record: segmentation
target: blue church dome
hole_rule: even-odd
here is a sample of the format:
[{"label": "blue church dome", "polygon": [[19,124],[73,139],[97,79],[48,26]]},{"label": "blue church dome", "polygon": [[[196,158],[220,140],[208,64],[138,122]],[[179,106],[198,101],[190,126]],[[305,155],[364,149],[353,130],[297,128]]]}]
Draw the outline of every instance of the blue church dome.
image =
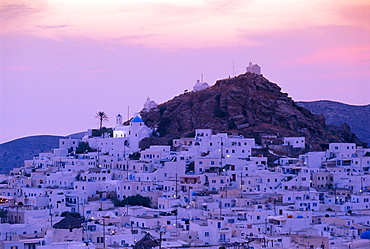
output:
[{"label": "blue church dome", "polygon": [[143,122],[143,121],[139,116],[135,116],[137,117],[133,118],[131,122]]},{"label": "blue church dome", "polygon": [[370,230],[363,232],[360,236],[361,239],[370,239]]}]

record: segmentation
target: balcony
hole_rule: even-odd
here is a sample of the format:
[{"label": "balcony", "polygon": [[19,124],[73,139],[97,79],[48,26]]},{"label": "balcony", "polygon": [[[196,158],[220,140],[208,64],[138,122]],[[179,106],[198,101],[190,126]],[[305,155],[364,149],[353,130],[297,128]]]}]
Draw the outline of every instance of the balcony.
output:
[{"label": "balcony", "polygon": [[230,239],[219,239],[219,243],[226,243],[230,242]]}]

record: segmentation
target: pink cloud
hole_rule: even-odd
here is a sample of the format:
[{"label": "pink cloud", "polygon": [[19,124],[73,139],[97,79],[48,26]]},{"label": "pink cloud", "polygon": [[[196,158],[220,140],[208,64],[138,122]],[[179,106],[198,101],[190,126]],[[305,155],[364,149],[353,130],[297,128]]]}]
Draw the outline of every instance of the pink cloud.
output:
[{"label": "pink cloud", "polygon": [[29,4],[7,4],[1,5],[0,3],[0,19],[3,25],[4,25],[12,21],[24,20],[22,19],[25,17],[42,11],[45,9],[45,5],[40,2],[34,2],[33,5]]},{"label": "pink cloud", "polygon": [[28,10],[26,11],[33,10],[29,5],[23,4],[10,4],[8,5],[4,5],[0,7],[0,13],[4,15],[9,17],[15,14],[16,13],[21,13],[23,11]]},{"label": "pink cloud", "polygon": [[95,73],[107,73],[112,71],[106,70],[85,70],[87,71],[82,71],[80,72],[92,74]]},{"label": "pink cloud", "polygon": [[45,29],[56,29],[70,27],[74,26],[72,25],[48,25],[42,26],[38,25],[37,27]]},{"label": "pink cloud", "polygon": [[367,4],[353,5],[335,5],[335,6],[337,13],[341,15],[341,17],[347,20],[356,25],[359,25],[367,28],[368,30],[370,27],[369,17],[370,9],[370,3],[365,3]]},{"label": "pink cloud", "polygon": [[290,60],[279,62],[280,66],[303,65],[316,64],[339,63],[343,64],[344,63],[352,63],[360,64],[367,63],[366,61],[370,59],[370,46],[359,45],[359,46],[340,47],[332,48],[327,48],[325,49],[307,56],[297,58]]},{"label": "pink cloud", "polygon": [[20,66],[16,66],[4,67],[3,70],[14,72],[19,71],[27,71],[36,69],[38,68],[34,66],[24,65],[18,65]]},{"label": "pink cloud", "polygon": [[341,72],[325,74],[318,75],[315,77],[313,77],[319,79],[336,78],[349,77],[353,79],[358,78],[368,78],[370,75],[370,71],[354,71],[350,72]]}]

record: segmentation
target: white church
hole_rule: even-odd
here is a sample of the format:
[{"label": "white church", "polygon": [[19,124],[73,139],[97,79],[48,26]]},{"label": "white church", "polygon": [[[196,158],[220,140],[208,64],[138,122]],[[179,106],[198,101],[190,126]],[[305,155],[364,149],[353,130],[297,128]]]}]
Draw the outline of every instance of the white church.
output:
[{"label": "white church", "polygon": [[193,86],[193,90],[194,92],[199,91],[206,89],[210,87],[208,83],[206,82],[202,82],[204,81],[197,80],[196,84]]},{"label": "white church", "polygon": [[100,137],[94,137],[84,138],[85,142],[88,142],[91,147],[97,149],[102,153],[107,153],[112,156],[116,156],[120,158],[126,158],[132,153],[140,151],[139,142],[143,139],[151,136],[152,130],[144,124],[144,122],[138,114],[130,121],[129,125],[124,125],[122,116],[119,113],[116,117],[116,126],[113,131],[113,137],[104,138]]},{"label": "white church", "polygon": [[252,62],[249,62],[249,64],[247,68],[246,66],[246,71],[252,73],[256,74],[261,75],[261,68],[260,66],[256,64],[252,64]]},{"label": "white church", "polygon": [[148,112],[152,109],[156,107],[157,107],[157,103],[156,102],[152,100],[148,97],[145,103],[144,104],[144,109],[143,107],[142,111],[147,112]]}]

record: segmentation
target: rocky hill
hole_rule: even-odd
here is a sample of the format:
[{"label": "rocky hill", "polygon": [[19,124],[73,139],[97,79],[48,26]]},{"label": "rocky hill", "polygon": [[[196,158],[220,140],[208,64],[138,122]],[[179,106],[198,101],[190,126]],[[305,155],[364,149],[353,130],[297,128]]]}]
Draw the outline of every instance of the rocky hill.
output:
[{"label": "rocky hill", "polygon": [[344,123],[348,124],[352,131],[362,140],[370,145],[370,104],[361,106],[350,105],[332,101],[324,100],[319,101],[305,102],[297,102],[297,105],[301,106],[308,109],[313,113],[318,114],[323,114],[326,120],[326,124],[330,125],[330,124],[339,126]]},{"label": "rocky hill", "polygon": [[[308,110],[298,105],[285,93],[281,92],[281,88],[276,84],[271,82],[262,76],[250,73],[246,73],[236,77],[217,81],[213,86],[207,89],[195,92],[184,93],[170,100],[147,112],[141,113],[144,121],[150,127],[156,127],[160,136],[167,139],[192,133],[196,128],[210,128],[217,132],[226,132],[242,134],[246,137],[254,137],[258,143],[261,135],[294,136],[304,136],[311,149],[320,149],[320,144],[326,144],[330,142],[352,142],[363,143],[346,127],[329,129],[325,125],[325,115],[315,115]],[[152,139],[153,143],[157,142]]]}]

